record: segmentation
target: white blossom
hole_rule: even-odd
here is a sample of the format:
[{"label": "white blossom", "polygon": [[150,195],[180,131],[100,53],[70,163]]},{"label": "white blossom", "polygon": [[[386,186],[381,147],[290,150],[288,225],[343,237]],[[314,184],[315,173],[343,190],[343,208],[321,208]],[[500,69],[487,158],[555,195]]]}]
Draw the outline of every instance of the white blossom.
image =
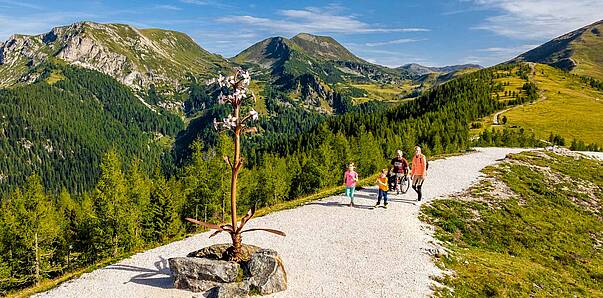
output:
[{"label": "white blossom", "polygon": [[227,128],[235,128],[237,125],[237,118],[235,117],[231,114],[226,119],[225,117],[223,121],[224,123],[224,127]]},{"label": "white blossom", "polygon": [[225,85],[225,77],[222,76],[222,74],[219,74],[219,76],[217,80],[218,83],[220,87],[224,87]]},{"label": "white blossom", "polygon": [[222,92],[221,92],[219,96],[218,97],[218,103],[220,104],[224,104],[227,98],[226,98]]},{"label": "white blossom", "polygon": [[259,117],[258,112],[253,109],[249,111],[249,115],[251,116],[252,120],[257,121]]}]

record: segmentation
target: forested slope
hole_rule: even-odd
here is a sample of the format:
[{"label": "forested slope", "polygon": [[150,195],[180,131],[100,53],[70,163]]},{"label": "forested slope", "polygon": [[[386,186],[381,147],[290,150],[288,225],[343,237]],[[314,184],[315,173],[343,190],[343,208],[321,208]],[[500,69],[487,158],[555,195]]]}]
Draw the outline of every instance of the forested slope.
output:
[{"label": "forested slope", "polygon": [[182,121],[177,117],[160,110],[153,111],[145,106],[131,90],[110,77],[95,71],[72,67],[47,64],[38,70],[43,73],[39,81],[33,84],[9,89],[0,90],[0,153],[3,157],[0,161],[0,189],[5,191],[12,186],[21,185],[29,175],[38,174],[43,180],[46,187],[50,190],[57,191],[64,187],[71,191],[78,192],[89,190],[99,177],[99,168],[100,158],[109,148],[113,148],[123,156],[130,158],[135,156],[144,160],[145,168],[150,169],[149,163],[157,163],[160,159],[163,149],[154,140],[164,135],[173,135],[183,128]]}]

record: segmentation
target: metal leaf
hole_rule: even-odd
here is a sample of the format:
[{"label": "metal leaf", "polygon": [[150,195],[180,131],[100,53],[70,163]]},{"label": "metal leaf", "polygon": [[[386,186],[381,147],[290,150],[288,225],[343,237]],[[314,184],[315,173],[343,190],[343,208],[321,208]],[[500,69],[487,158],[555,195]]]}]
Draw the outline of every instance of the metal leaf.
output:
[{"label": "metal leaf", "polygon": [[286,236],[287,235],[283,232],[276,230],[272,229],[260,228],[255,228],[251,229],[245,230],[240,233],[242,233],[254,231],[264,231],[268,232],[282,236]]},{"label": "metal leaf", "polygon": [[239,225],[239,230],[242,230],[243,226],[252,218],[255,213],[256,209],[255,205],[252,206],[252,207],[242,219],[241,222],[240,227]]},{"label": "metal leaf", "polygon": [[220,231],[224,230],[223,228],[217,225],[209,223],[203,222],[190,218],[186,218],[184,219],[194,224],[200,225],[211,229],[220,230]]},{"label": "metal leaf", "polygon": [[225,231],[232,232],[236,231],[235,230],[232,225],[228,224],[224,225],[221,226],[221,228]]},{"label": "metal leaf", "polygon": [[221,230],[218,230],[216,231],[209,236],[209,238],[211,238],[224,231]]}]

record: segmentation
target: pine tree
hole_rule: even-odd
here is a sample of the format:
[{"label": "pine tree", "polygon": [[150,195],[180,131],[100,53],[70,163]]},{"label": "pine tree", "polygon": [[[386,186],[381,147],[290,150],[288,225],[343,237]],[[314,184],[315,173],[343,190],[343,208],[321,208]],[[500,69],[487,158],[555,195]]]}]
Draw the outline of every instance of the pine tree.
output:
[{"label": "pine tree", "polygon": [[104,241],[104,249],[109,251],[112,256],[118,255],[121,251],[130,249],[138,242],[135,233],[137,215],[132,212],[135,207],[128,197],[126,182],[117,153],[112,149],[105,155],[101,165],[101,175],[94,193],[94,197],[96,212],[99,219],[100,227],[108,237]]},{"label": "pine tree", "polygon": [[2,222],[4,229],[3,248],[9,250],[13,258],[8,260],[12,263],[13,277],[20,277],[31,278],[38,284],[45,273],[55,270],[50,262],[54,252],[53,242],[59,237],[61,232],[55,208],[45,193],[39,177],[31,175],[27,180],[22,192],[18,189],[3,203]]}]

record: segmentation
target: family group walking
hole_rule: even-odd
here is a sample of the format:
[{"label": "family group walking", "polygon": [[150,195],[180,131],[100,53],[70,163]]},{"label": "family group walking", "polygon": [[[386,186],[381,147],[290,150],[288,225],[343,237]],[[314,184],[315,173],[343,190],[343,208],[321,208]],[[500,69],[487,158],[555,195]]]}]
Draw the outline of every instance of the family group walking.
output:
[{"label": "family group walking", "polygon": [[[428,164],[426,158],[421,152],[421,148],[416,145],[414,158],[410,167],[401,150],[397,150],[397,156],[391,162],[391,167],[389,170],[386,168],[382,169],[380,175],[377,179],[378,193],[377,202],[374,207],[378,207],[383,199],[385,209],[388,205],[388,191],[396,190],[397,194],[405,192],[407,188],[401,187],[401,185],[407,185],[412,182],[412,187],[418,195],[417,201],[421,201],[422,197],[422,186],[427,174]],[[344,183],[346,187],[345,195],[350,199],[349,207],[354,206],[354,196],[356,185],[359,180],[359,176],[355,170],[355,165],[352,161],[348,166],[348,170],[344,173]],[[409,178],[409,171],[410,173],[410,181]]]}]

